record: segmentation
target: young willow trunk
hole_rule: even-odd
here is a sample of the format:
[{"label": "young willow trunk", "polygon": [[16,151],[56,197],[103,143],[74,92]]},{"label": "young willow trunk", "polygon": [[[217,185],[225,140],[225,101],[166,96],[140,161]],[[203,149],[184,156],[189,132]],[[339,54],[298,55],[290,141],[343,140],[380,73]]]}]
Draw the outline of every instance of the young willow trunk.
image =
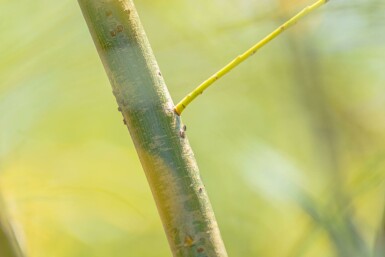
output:
[{"label": "young willow trunk", "polygon": [[227,256],[214,215],[203,184],[201,180],[196,162],[187,139],[184,134],[184,127],[180,118],[173,110],[174,106],[155,59],[133,3],[131,0],[78,0],[84,16],[110,81],[115,96],[134,143],[149,183],[174,256],[226,257]]}]

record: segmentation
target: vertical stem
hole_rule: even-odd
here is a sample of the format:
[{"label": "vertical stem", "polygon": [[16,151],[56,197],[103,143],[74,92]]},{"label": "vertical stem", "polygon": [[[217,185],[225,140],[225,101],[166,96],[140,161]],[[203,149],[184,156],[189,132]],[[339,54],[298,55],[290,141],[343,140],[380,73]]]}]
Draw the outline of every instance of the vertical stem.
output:
[{"label": "vertical stem", "polygon": [[385,209],[383,210],[382,219],[376,235],[375,240],[374,248],[373,253],[373,257],[381,257],[385,256]]},{"label": "vertical stem", "polygon": [[141,24],[132,0],[78,0],[93,39],[110,81],[116,99],[134,143],[155,199],[172,252],[175,257],[190,256],[223,257],[227,256],[211,206],[203,184],[201,180],[196,162],[187,139],[184,134],[183,124],[179,116],[173,110],[174,106],[155,59]]},{"label": "vertical stem", "polygon": [[11,226],[9,223],[8,218],[5,211],[5,207],[2,201],[1,194],[0,197],[0,257],[22,257],[23,255]]}]

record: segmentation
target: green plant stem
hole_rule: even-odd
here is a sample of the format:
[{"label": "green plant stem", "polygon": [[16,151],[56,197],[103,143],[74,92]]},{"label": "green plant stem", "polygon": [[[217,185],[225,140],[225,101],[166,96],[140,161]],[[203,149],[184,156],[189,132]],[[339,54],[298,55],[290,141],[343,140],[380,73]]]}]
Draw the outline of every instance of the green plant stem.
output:
[{"label": "green plant stem", "polygon": [[9,226],[4,226],[4,225],[0,223],[0,256],[3,257],[22,257],[22,255],[15,238],[12,232],[9,228]]},{"label": "green plant stem", "polygon": [[260,49],[283,32],[294,25],[302,18],[316,9],[322,5],[328,2],[328,0],[319,0],[312,5],[306,7],[294,16],[272,32],[260,41],[245,52],[234,59],[224,67],[217,72],[202,83],[196,88],[186,96],[176,105],[174,109],[179,116],[183,111],[194,99],[200,95],[209,87],[216,81],[228,73],[237,66],[244,61],[254,54]]},{"label": "green plant stem", "polygon": [[227,256],[211,206],[203,184],[200,177],[197,165],[188,141],[185,136],[181,119],[173,110],[174,106],[155,59],[133,3],[131,0],[78,0],[99,54],[111,83],[115,97],[131,135],[155,199],[172,252],[175,257],[190,256],[225,257]]},{"label": "green plant stem", "polygon": [[5,206],[3,203],[0,194],[0,257],[22,257],[24,256],[13,231],[8,219],[8,216],[6,215]]},{"label": "green plant stem", "polygon": [[384,208],[382,215],[382,219],[376,235],[375,240],[374,248],[373,253],[373,257],[381,257],[385,256],[385,210]]}]

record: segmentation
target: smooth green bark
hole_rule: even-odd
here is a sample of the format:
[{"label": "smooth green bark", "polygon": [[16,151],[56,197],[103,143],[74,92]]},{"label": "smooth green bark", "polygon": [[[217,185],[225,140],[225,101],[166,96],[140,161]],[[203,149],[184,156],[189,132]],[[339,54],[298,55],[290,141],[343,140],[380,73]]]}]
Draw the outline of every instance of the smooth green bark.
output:
[{"label": "smooth green bark", "polygon": [[159,69],[132,1],[128,0],[79,0],[80,6],[110,81],[115,96],[136,148],[158,208],[169,243],[174,256],[190,256],[223,257],[227,256],[214,215],[203,184],[201,180],[196,162],[187,139],[184,134],[182,120],[173,110],[174,106]]}]

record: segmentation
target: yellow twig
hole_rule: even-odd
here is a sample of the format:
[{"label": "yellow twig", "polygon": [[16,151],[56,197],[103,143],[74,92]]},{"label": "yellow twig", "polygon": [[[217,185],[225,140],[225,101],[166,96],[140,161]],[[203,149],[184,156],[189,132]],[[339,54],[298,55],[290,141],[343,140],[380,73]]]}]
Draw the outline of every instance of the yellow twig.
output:
[{"label": "yellow twig", "polygon": [[176,105],[174,109],[179,116],[187,106],[199,95],[217,80],[222,77],[253,54],[265,45],[284,31],[294,25],[298,21],[302,18],[322,5],[328,2],[328,0],[319,0],[312,5],[306,7],[293,17],[275,30],[252,47],[242,54],[238,56],[220,70],[206,80],[185,97]]}]

